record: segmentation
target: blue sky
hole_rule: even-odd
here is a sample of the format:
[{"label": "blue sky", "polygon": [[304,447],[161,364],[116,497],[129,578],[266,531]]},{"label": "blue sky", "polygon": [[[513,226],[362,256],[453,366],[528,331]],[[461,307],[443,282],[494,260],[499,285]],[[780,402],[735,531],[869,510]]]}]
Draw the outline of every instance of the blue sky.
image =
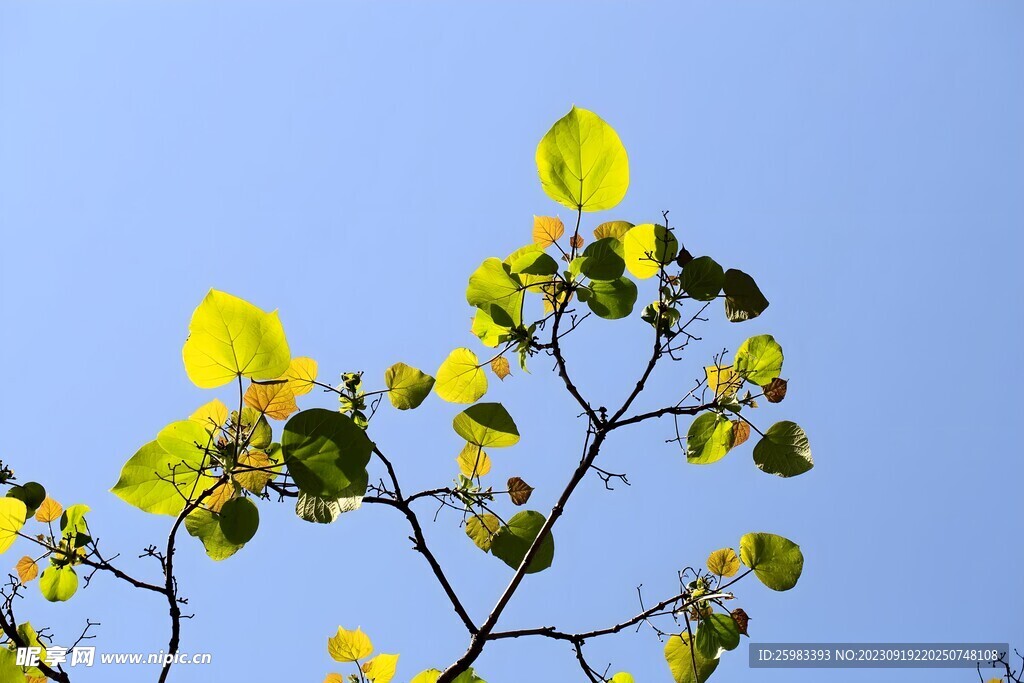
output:
[{"label": "blue sky", "polygon": [[[621,206],[587,220],[653,221],[667,208],[687,248],[754,274],[773,304],[762,317],[742,325],[712,323],[684,362],[666,367],[643,400],[645,408],[673,402],[716,352],[768,331],[785,347],[789,397],[759,420],[796,419],[810,435],[817,468],[803,477],[781,481],[757,471],[743,447],[712,468],[687,466],[665,423],[647,425],[609,442],[605,466],[628,472],[633,486],[609,492],[589,479],[557,528],[555,566],[525,582],[501,624],[587,630],[635,614],[637,584],[651,597],[670,594],[677,571],[754,529],[780,533],[802,544],[807,566],[797,589],[781,595],[747,582],[739,593],[758,641],[1011,641],[1024,646],[1024,585],[1020,580],[1020,408],[1017,402],[1024,174],[1024,6],[1015,2],[377,3],[328,2],[0,3],[0,358],[5,359],[0,457],[63,502],[86,502],[101,543],[139,574],[156,575],[137,550],[164,537],[169,520],[139,513],[107,492],[125,459],[164,426],[218,394],[189,384],[179,356],[191,312],[211,285],[280,312],[294,352],[318,358],[324,378],[358,369],[379,386],[384,368],[399,360],[432,371],[454,346],[473,345],[463,293],[468,275],[481,260],[527,243],[533,214],[567,213],[543,195],[533,163],[535,144],[573,103],[594,110],[617,128],[630,154],[632,185]],[[181,544],[179,577],[196,617],[185,624],[184,650],[214,652],[212,667],[176,670],[174,681],[317,681],[333,669],[324,641],[339,624],[364,627],[382,652],[401,652],[400,676],[448,663],[466,647],[465,635],[393,511],[368,507],[327,528],[301,522],[286,504],[263,504],[260,533],[239,555],[215,565],[190,538]],[[545,362],[491,390],[521,424],[522,444],[495,455],[495,482],[516,473],[537,486],[533,506],[546,511],[575,463],[583,425]],[[100,622],[101,651],[154,651],[166,646],[166,613],[160,601],[100,578],[67,605],[47,605],[33,592],[18,613],[68,640],[89,617]],[[459,444],[448,423],[457,409],[433,399],[410,415],[383,410],[373,435],[395,462],[408,490],[447,483]],[[637,319],[590,322],[568,350],[582,389],[598,403],[620,401],[640,367],[646,325]],[[473,548],[448,514],[426,532],[478,620],[490,609],[511,571]],[[520,640],[490,646],[477,667],[490,683],[578,680],[578,670],[565,643]],[[745,649],[725,659],[716,679],[772,681],[963,681],[972,671],[747,671]],[[647,681],[670,681],[657,637],[644,630],[592,645],[589,657]],[[123,667],[79,673],[76,681],[147,681],[155,673]],[[304,405],[333,405],[316,395]]]}]

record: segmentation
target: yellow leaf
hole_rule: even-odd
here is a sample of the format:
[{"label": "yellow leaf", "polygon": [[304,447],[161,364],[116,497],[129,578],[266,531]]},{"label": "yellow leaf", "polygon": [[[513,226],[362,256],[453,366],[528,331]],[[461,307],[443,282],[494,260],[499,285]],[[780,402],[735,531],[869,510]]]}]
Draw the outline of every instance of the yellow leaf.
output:
[{"label": "yellow leaf", "polygon": [[459,454],[456,459],[461,472],[465,477],[474,478],[478,476],[484,476],[490,472],[492,465],[491,460],[485,451],[483,451],[478,445],[467,443]]},{"label": "yellow leaf", "polygon": [[60,503],[47,496],[39,506],[35,514],[35,519],[40,522],[47,523],[55,521],[59,519],[63,512],[63,508]]},{"label": "yellow leaf", "polygon": [[333,659],[340,662],[352,662],[369,656],[373,649],[372,644],[368,636],[359,628],[350,632],[339,625],[336,635],[328,639],[328,652]]},{"label": "yellow leaf", "polygon": [[494,537],[498,532],[501,527],[501,522],[495,515],[488,513],[481,515],[477,515],[469,519],[466,524],[465,532],[477,546],[485,552],[489,552]]},{"label": "yellow leaf", "polygon": [[244,468],[263,468],[258,470],[250,469],[236,470],[233,474],[235,480],[240,486],[253,493],[258,494],[262,493],[268,483],[277,477],[281,462],[274,463],[267,454],[261,451],[247,451],[242,452],[238,459],[238,464]]},{"label": "yellow leaf", "polygon": [[288,380],[288,384],[295,396],[299,396],[309,393],[313,388],[318,372],[318,364],[314,359],[307,357],[298,357],[292,359],[288,369],[282,378]]},{"label": "yellow leaf", "polygon": [[229,412],[227,407],[220,399],[215,399],[195,410],[189,419],[204,425],[210,432],[219,428],[227,422]]},{"label": "yellow leaf", "polygon": [[738,572],[740,565],[739,559],[733,549],[729,548],[724,548],[715,551],[710,554],[707,560],[707,566],[709,571],[717,576],[728,577],[734,576]]},{"label": "yellow leaf", "polygon": [[219,512],[224,505],[236,495],[236,486],[230,482],[225,482],[215,488],[203,501],[202,505],[212,512]]},{"label": "yellow leaf", "polygon": [[708,366],[705,369],[708,386],[714,393],[715,397],[730,396],[735,394],[743,384],[743,378],[733,371],[732,367]]},{"label": "yellow leaf", "polygon": [[435,392],[446,401],[456,403],[473,403],[480,399],[487,391],[487,377],[480,368],[479,358],[468,348],[459,348],[454,350],[442,364],[436,373]]},{"label": "yellow leaf", "polygon": [[533,242],[546,248],[550,246],[563,236],[564,232],[564,226],[562,221],[557,217],[534,216],[533,234]]},{"label": "yellow leaf", "polygon": [[0,553],[6,552],[13,543],[26,520],[27,512],[25,504],[20,500],[8,497],[0,498]]},{"label": "yellow leaf", "polygon": [[611,221],[600,224],[594,231],[594,237],[598,240],[609,237],[613,237],[617,239],[621,240],[625,234],[630,228],[634,227],[633,224],[625,221]]},{"label": "yellow leaf", "polygon": [[248,405],[271,419],[284,420],[293,413],[298,411],[294,393],[289,381],[266,384],[251,383],[245,393],[243,401]]},{"label": "yellow leaf", "polygon": [[329,673],[325,678],[323,683],[345,683],[342,675],[337,673]]},{"label": "yellow leaf", "polygon": [[368,679],[374,683],[389,683],[395,676],[399,654],[385,654],[381,653],[362,665],[362,670]]},{"label": "yellow leaf", "polygon": [[495,375],[501,380],[510,375],[510,365],[508,360],[504,356],[500,356],[491,360],[491,368]]},{"label": "yellow leaf", "polygon": [[183,347],[183,359],[189,379],[200,388],[216,388],[234,380],[239,376],[257,380],[269,380],[278,377],[288,370],[291,356],[277,312],[268,313],[241,299],[217,290],[211,290],[193,313],[189,327],[189,335]]},{"label": "yellow leaf", "polygon": [[34,559],[28,556],[23,556],[18,562],[16,566],[16,570],[23,585],[31,581],[37,577],[39,573],[39,568]]}]

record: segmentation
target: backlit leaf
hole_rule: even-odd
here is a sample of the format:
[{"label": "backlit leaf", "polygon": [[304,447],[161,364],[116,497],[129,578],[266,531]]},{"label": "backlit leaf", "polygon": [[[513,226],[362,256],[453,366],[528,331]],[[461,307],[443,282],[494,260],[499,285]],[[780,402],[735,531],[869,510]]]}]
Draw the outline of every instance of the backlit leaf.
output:
[{"label": "backlit leaf", "polygon": [[550,246],[563,236],[564,232],[564,225],[560,218],[556,217],[538,216],[534,216],[533,229],[532,236],[534,243],[546,248]]},{"label": "backlit leaf", "polygon": [[[238,467],[233,473],[233,477],[238,484],[250,492],[257,494],[262,493],[268,483],[276,478],[283,468],[280,455],[277,459],[277,463],[273,462],[268,454],[262,451],[254,450],[245,450],[238,456]],[[245,469],[247,468],[260,468],[258,469]]]},{"label": "backlit leaf", "polygon": [[728,453],[733,443],[732,424],[726,417],[717,413],[704,413],[693,420],[688,431],[686,442],[686,455],[688,463],[697,464],[708,464],[718,461]]},{"label": "backlit leaf", "polygon": [[277,312],[267,313],[247,302],[224,292],[211,289],[193,314],[189,327],[189,336],[183,348],[183,359],[189,379],[202,388],[214,388],[235,380],[238,375],[261,381],[277,378],[289,369],[290,352]]},{"label": "backlit leaf", "polygon": [[298,411],[294,392],[288,381],[267,384],[251,383],[244,394],[244,401],[247,405],[260,412],[269,418],[279,420],[287,419],[290,415]]},{"label": "backlit leaf", "polygon": [[524,288],[519,278],[509,273],[512,267],[493,257],[487,259],[471,274],[466,292],[466,299],[470,305],[486,310],[496,322],[509,326],[520,324]]},{"label": "backlit leaf", "polygon": [[707,567],[710,572],[718,576],[727,577],[732,577],[738,572],[740,565],[739,559],[735,552],[732,548],[724,548],[715,551],[710,554],[707,560]]},{"label": "backlit leaf", "polygon": [[574,106],[567,115],[555,123],[538,145],[536,159],[539,174],[544,190],[550,198],[568,207],[589,211],[608,209],[618,204],[626,194],[629,182],[629,169],[626,151],[614,129],[594,113]]},{"label": "backlit leaf", "polygon": [[778,591],[788,590],[795,586],[802,572],[804,558],[798,545],[783,537],[768,533],[749,533],[742,537],[740,543],[740,557],[744,564],[754,570],[755,575],[770,589]]},{"label": "backlit leaf", "polygon": [[393,406],[400,410],[414,409],[422,404],[434,385],[434,378],[407,364],[399,362],[388,368],[385,373],[385,384],[389,390],[388,396]]},{"label": "backlit leaf", "polygon": [[[675,683],[703,683],[708,679],[718,666],[719,660],[707,658],[698,650],[691,651],[689,633],[685,633],[678,635],[672,635],[666,642],[664,653]],[[694,661],[696,665],[696,677],[694,673]]]},{"label": "backlit leaf", "polygon": [[368,636],[359,628],[353,631],[349,631],[340,626],[336,634],[328,639],[328,652],[333,659],[340,662],[351,662],[369,657],[373,650],[373,646]]},{"label": "backlit leaf", "polygon": [[[523,511],[513,516],[506,526],[502,526],[492,540],[490,552],[514,569],[518,569],[531,545],[537,537],[546,520],[541,513],[534,511]],[[549,533],[540,544],[538,551],[527,568],[525,573],[533,573],[541,571],[551,566],[555,549],[553,537]]]},{"label": "backlit leaf", "polygon": [[715,397],[727,396],[731,396],[735,394],[743,383],[743,378],[736,374],[731,366],[706,366],[705,370],[708,388],[714,393]]},{"label": "backlit leaf", "polygon": [[281,377],[287,380],[288,385],[296,397],[309,393],[315,385],[314,382],[318,375],[318,364],[314,359],[307,357],[296,357],[291,359],[288,369]]},{"label": "backlit leaf", "polygon": [[500,520],[494,515],[489,513],[483,513],[485,514],[472,516],[466,523],[465,531],[468,537],[481,549],[485,552],[489,552],[494,535],[498,532],[501,526]]},{"label": "backlit leaf", "polygon": [[487,392],[487,378],[480,366],[479,360],[475,353],[466,348],[459,348],[452,351],[439,368],[436,375],[435,392],[445,401],[456,403],[472,403],[480,399]]},{"label": "backlit leaf", "polygon": [[50,497],[46,497],[38,508],[35,514],[36,520],[43,523],[47,523],[55,521],[59,519],[63,512],[63,508],[60,503]]},{"label": "backlit leaf", "polygon": [[206,430],[211,433],[218,429],[226,423],[229,415],[229,411],[226,405],[220,399],[214,399],[197,409],[188,419],[195,421],[203,425]]},{"label": "backlit leaf", "polygon": [[39,580],[40,590],[44,598],[51,602],[60,602],[69,600],[75,593],[78,587],[78,576],[70,565],[64,566],[51,566],[44,570]]},{"label": "backlit leaf", "polygon": [[503,356],[498,356],[491,361],[491,368],[495,375],[501,380],[510,375],[510,365],[507,359]]},{"label": "backlit leaf", "polygon": [[732,420],[733,430],[733,440],[732,447],[737,447],[743,444],[749,439],[751,431],[750,425],[742,419]]},{"label": "backlit leaf", "polygon": [[373,683],[389,683],[394,677],[396,673],[397,662],[399,658],[399,654],[382,654],[377,655],[362,665],[362,670],[365,676]]},{"label": "backlit leaf", "polygon": [[189,513],[184,522],[185,527],[190,536],[197,538],[201,541],[208,556],[215,561],[221,561],[230,557],[243,547],[244,543],[236,543],[229,540],[225,535],[218,516],[214,513],[204,508],[198,508]]},{"label": "backlit leaf", "polygon": [[677,240],[671,232],[663,226],[648,223],[635,226],[626,233],[622,240],[626,267],[632,275],[640,279],[646,279],[657,275],[662,267],[672,262],[676,255],[678,248]]},{"label": "backlit leaf", "polygon": [[15,567],[21,583],[24,585],[36,578],[39,573],[39,569],[38,565],[32,557],[28,556],[23,556],[18,562]]},{"label": "backlit leaf", "polygon": [[176,516],[181,511],[187,498],[192,498],[214,483],[214,479],[206,475],[201,476],[196,472],[203,464],[202,452],[193,448],[187,458],[171,455],[154,441],[141,447],[122,468],[118,482],[111,490],[124,501],[147,512]]},{"label": "backlit leaf", "polygon": [[626,221],[611,221],[600,224],[596,227],[593,232],[595,239],[598,240],[611,237],[621,240],[624,235],[630,228],[634,227],[633,224]]},{"label": "backlit leaf", "polygon": [[453,421],[453,430],[469,443],[485,448],[493,448],[508,447],[518,443],[520,436],[514,421],[505,408],[499,403],[479,403],[468,408],[455,417]]},{"label": "backlit leaf", "polygon": [[744,379],[760,386],[767,384],[780,375],[783,367],[784,357],[782,348],[776,341],[772,335],[765,334],[748,338],[738,348],[734,358],[733,370]]},{"label": "backlit leaf", "polygon": [[490,472],[492,465],[491,459],[483,449],[475,444],[467,443],[459,454],[456,459],[461,473],[468,478],[473,478],[485,476]]}]

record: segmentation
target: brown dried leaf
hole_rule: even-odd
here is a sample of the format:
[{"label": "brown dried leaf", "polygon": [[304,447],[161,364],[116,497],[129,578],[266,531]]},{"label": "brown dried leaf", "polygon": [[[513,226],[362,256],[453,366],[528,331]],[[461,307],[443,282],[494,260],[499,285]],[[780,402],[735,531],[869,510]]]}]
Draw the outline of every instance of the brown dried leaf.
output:
[{"label": "brown dried leaf", "polygon": [[504,356],[500,356],[491,360],[491,369],[498,378],[498,379],[503,381],[505,377],[510,376],[510,365],[508,360]]},{"label": "brown dried leaf", "polygon": [[779,403],[785,398],[787,391],[788,384],[786,380],[779,378],[774,378],[770,383],[762,387],[766,400],[771,403]]},{"label": "brown dried leaf", "polygon": [[557,217],[534,216],[533,232],[532,235],[534,243],[538,244],[546,248],[550,246],[563,236],[564,232],[564,226],[561,220]]},{"label": "brown dried leaf", "polygon": [[579,249],[583,247],[584,243],[584,239],[581,235],[575,234],[570,238],[570,246],[575,249]]},{"label": "brown dried leaf", "polygon": [[730,614],[737,625],[739,632],[743,635],[749,637],[748,630],[748,623],[750,619],[743,609],[739,608],[735,608]]},{"label": "brown dried leaf", "polygon": [[742,420],[732,420],[733,430],[733,440],[732,447],[736,447],[742,444],[748,440],[751,432],[751,429],[749,424]]},{"label": "brown dried leaf", "polygon": [[519,477],[513,477],[508,480],[507,485],[509,495],[511,500],[514,505],[521,506],[527,503],[534,489]]}]

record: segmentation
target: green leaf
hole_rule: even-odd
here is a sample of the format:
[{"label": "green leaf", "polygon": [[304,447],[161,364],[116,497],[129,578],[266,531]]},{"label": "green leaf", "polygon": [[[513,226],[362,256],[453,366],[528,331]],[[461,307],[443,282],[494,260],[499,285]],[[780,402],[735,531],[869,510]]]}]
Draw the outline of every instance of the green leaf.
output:
[{"label": "green leaf", "polygon": [[597,226],[593,232],[595,239],[599,240],[610,237],[621,240],[627,231],[635,225],[626,221],[608,221]]},{"label": "green leaf", "polygon": [[183,509],[186,498],[193,497],[213,484],[215,479],[206,475],[199,475],[198,471],[203,465],[202,453],[197,449],[187,450],[187,457],[174,456],[164,450],[156,440],[142,446],[127,462],[123,467],[118,481],[110,491],[126,502],[147,512],[175,516]]},{"label": "green leaf", "polygon": [[752,450],[754,461],[758,468],[767,473],[783,477],[797,476],[812,469],[814,464],[807,435],[796,423],[789,421],[780,421],[770,427]]},{"label": "green leaf", "polygon": [[46,498],[46,492],[44,487],[40,484],[36,482],[28,482],[23,485],[13,485],[7,492],[7,497],[13,498],[22,501],[25,505],[29,517],[35,514],[39,507]]},{"label": "green leaf", "polygon": [[415,409],[423,402],[434,386],[434,378],[409,365],[399,362],[388,368],[385,373],[385,383],[389,390],[389,399],[394,407],[401,410]]},{"label": "green leaf", "polygon": [[622,240],[626,267],[632,275],[640,279],[647,279],[658,274],[662,267],[672,262],[678,250],[677,240],[671,232],[663,226],[648,223],[635,226],[626,233]]},{"label": "green leaf", "polygon": [[680,285],[687,295],[697,300],[704,301],[710,301],[716,298],[722,290],[725,278],[722,266],[708,256],[702,256],[689,261],[683,269],[680,278]]},{"label": "green leaf", "polygon": [[[708,679],[718,666],[719,660],[705,657],[700,651],[695,649],[691,655],[690,638],[688,633],[673,635],[666,642],[664,653],[675,683],[702,683]],[[696,662],[696,678],[694,674],[694,658]]]},{"label": "green leaf", "polygon": [[453,430],[470,443],[485,448],[496,448],[514,446],[519,440],[520,436],[514,421],[505,408],[499,403],[479,403],[468,408],[456,416],[453,421]]},{"label": "green leaf", "polygon": [[207,449],[211,447],[214,437],[209,433],[203,424],[193,420],[183,420],[169,424],[160,431],[157,436],[157,443],[170,455],[183,462],[194,463],[192,462],[202,463],[207,452]]},{"label": "green leaf", "polygon": [[522,284],[518,278],[510,274],[510,267],[497,258],[492,257],[485,260],[470,277],[466,295],[469,304],[483,309],[495,316],[495,307],[506,314],[508,324],[516,325],[521,323],[521,310],[524,293]]},{"label": "green leaf", "polygon": [[726,295],[725,302],[725,310],[727,318],[733,322],[740,322],[758,317],[769,305],[768,300],[764,297],[751,276],[739,270],[729,269],[725,274],[723,288]]},{"label": "green leaf", "polygon": [[325,524],[333,523],[341,514],[359,509],[361,505],[366,490],[367,480],[355,484],[340,497],[328,499],[310,495],[300,491],[296,503],[296,514],[302,519],[309,522]]},{"label": "green leaf", "polygon": [[60,527],[63,537],[69,537],[74,538],[81,534],[88,534],[88,528],[84,515],[91,511],[88,505],[81,504],[70,505],[62,514],[60,521]]},{"label": "green leaf", "polygon": [[40,589],[43,596],[47,601],[54,602],[68,601],[76,593],[78,586],[78,578],[73,568],[69,565],[64,566],[51,566],[44,570],[39,580]]},{"label": "green leaf", "polygon": [[[436,683],[441,673],[439,669],[428,669],[417,674],[409,683]],[[457,676],[452,683],[486,683],[483,679],[478,677],[472,668],[468,668],[467,670]]]},{"label": "green leaf", "polygon": [[347,416],[337,412],[316,408],[298,412],[286,423],[282,439],[282,451],[289,473],[300,489],[310,494],[327,498],[337,498],[355,483],[366,480],[366,466],[369,460],[373,445],[364,432]]},{"label": "green leaf", "polygon": [[466,522],[465,531],[466,535],[473,541],[475,545],[485,552],[489,553],[494,535],[498,532],[501,526],[500,520],[494,515],[486,512],[485,514],[472,517]]},{"label": "green leaf", "polygon": [[219,513],[219,522],[225,538],[231,543],[244,544],[253,538],[259,526],[259,515],[257,507],[249,498],[242,497],[230,500],[224,504]]},{"label": "green leaf", "polygon": [[623,274],[625,269],[624,250],[621,240],[612,237],[608,237],[594,242],[587,246],[583,253],[581,262],[578,267],[580,272],[592,280],[618,280]]},{"label": "green leaf", "polygon": [[515,275],[522,274],[540,276],[552,276],[558,272],[558,263],[549,255],[542,251],[535,251],[531,250],[516,258],[511,265],[511,273]]},{"label": "green leaf", "polygon": [[17,498],[0,498],[0,553],[6,552],[16,539],[27,518],[27,509],[25,503]]},{"label": "green leaf", "polygon": [[511,332],[510,327],[496,323],[489,313],[481,308],[477,308],[472,325],[471,330],[480,340],[484,345],[492,348],[496,347],[508,339]]},{"label": "green leaf", "polygon": [[478,400],[486,393],[488,384],[486,375],[481,368],[478,357],[469,348],[459,348],[452,351],[437,371],[436,377],[435,392],[445,401],[456,403],[472,403]]},{"label": "green leaf", "polygon": [[[491,553],[514,569],[518,569],[531,545],[537,537],[546,520],[541,513],[534,511],[523,511],[513,516],[506,526],[502,526],[491,541]],[[525,573],[536,573],[551,566],[555,549],[553,537],[549,533],[541,543],[536,554],[527,568]]]},{"label": "green leaf", "polygon": [[201,388],[214,388],[235,380],[239,375],[257,380],[266,380],[278,378],[288,370],[291,357],[283,329],[276,311],[269,314],[243,300],[212,288],[193,314],[189,327],[189,336],[183,348],[183,359],[189,379]]},{"label": "green leaf", "polygon": [[783,366],[784,356],[782,348],[776,341],[772,335],[765,334],[751,337],[742,343],[736,353],[732,369],[744,379],[760,386],[768,384],[774,379],[780,376]]},{"label": "green leaf", "polygon": [[587,299],[586,303],[595,314],[606,319],[620,319],[629,315],[632,311],[637,299],[637,286],[625,276],[616,280],[606,281],[593,281],[589,286],[590,295]]},{"label": "green leaf", "polygon": [[697,651],[707,659],[716,659],[720,657],[722,651],[729,651],[738,647],[740,640],[740,634],[737,624],[729,614],[714,613],[701,620],[694,638]]},{"label": "green leaf", "polygon": [[724,457],[732,447],[733,435],[733,426],[730,420],[721,414],[708,412],[702,414],[693,420],[689,428],[687,436],[687,462],[694,464],[709,464],[717,461]]},{"label": "green leaf", "polygon": [[594,113],[574,106],[569,113],[554,124],[538,145],[536,159],[540,179],[544,190],[549,197],[565,206],[586,211],[596,211],[610,208],[618,204],[626,194],[629,182],[629,169],[626,151],[614,129]]},{"label": "green leaf", "polygon": [[188,533],[201,541],[208,556],[215,561],[221,561],[231,556],[244,546],[244,543],[234,543],[226,537],[218,515],[203,508],[197,508],[187,515],[183,523]]},{"label": "green leaf", "polygon": [[753,570],[755,574],[764,585],[773,590],[780,591],[789,590],[795,586],[802,572],[803,564],[803,555],[798,545],[783,537],[768,533],[750,533],[743,536],[740,541],[740,557],[744,564]]}]

